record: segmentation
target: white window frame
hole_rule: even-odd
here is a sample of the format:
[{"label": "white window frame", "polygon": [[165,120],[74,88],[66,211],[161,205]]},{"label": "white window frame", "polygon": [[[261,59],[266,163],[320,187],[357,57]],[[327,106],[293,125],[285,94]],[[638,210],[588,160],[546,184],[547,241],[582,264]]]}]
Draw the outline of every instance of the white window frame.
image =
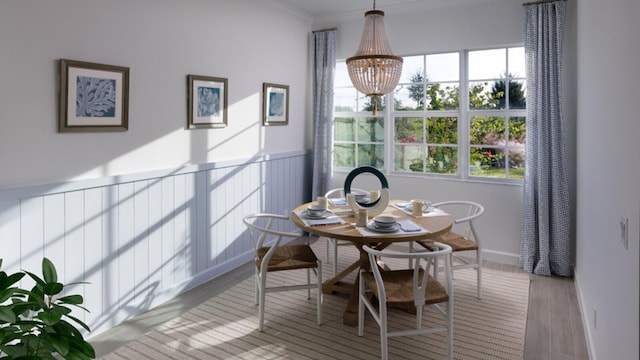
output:
[{"label": "white window frame", "polygon": [[[498,177],[472,176],[469,170],[469,161],[471,145],[469,135],[471,117],[479,115],[485,115],[501,117],[505,118],[506,133],[504,138],[509,139],[509,130],[508,123],[511,117],[526,117],[526,109],[510,109],[484,110],[469,110],[469,101],[468,90],[470,84],[468,70],[468,60],[469,52],[481,50],[504,49],[523,47],[522,43],[513,45],[459,50],[441,53],[459,53],[459,108],[455,110],[429,110],[407,111],[394,111],[393,93],[385,95],[385,108],[375,116],[384,118],[384,173],[398,176],[432,178],[463,181],[521,185],[523,180],[518,178]],[[458,143],[456,144],[458,152],[458,169],[457,174],[442,174],[426,172],[410,172],[394,170],[395,129],[394,117],[438,117],[440,116],[451,117],[456,116],[458,120]],[[372,112],[358,111],[354,112],[335,112],[334,118],[352,118],[373,117]],[[356,149],[355,160],[356,166],[360,166],[357,159],[357,148],[358,144],[367,142],[358,142],[357,137],[354,142]],[[352,168],[333,168],[337,172],[349,172]],[[427,56],[440,53],[426,53],[405,56]],[[509,175],[509,167],[508,162],[505,166],[505,176]],[[508,142],[504,147],[496,147],[509,152]],[[508,90],[505,95],[505,103],[509,105]],[[505,54],[508,63],[508,50]],[[358,92],[359,98],[364,95]],[[504,79],[507,83],[511,79]],[[428,147],[427,142],[423,146]],[[523,76],[516,79],[523,79]]]}]

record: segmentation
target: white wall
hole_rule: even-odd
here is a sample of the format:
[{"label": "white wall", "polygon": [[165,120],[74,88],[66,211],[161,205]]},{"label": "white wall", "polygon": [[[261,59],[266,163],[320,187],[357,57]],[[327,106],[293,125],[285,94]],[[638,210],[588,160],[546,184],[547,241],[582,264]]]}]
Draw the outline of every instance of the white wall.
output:
[{"label": "white wall", "polygon": [[[640,190],[638,184],[640,176],[640,121],[637,110],[638,96],[640,45],[638,38],[640,34],[640,2],[626,0],[614,0],[606,2],[584,1],[577,2],[577,162],[577,202],[577,256],[576,277],[582,309],[593,359],[639,359],[639,290]],[[629,246],[627,250],[621,245],[619,219],[622,214],[629,218]],[[597,323],[593,311],[597,309]]]},{"label": "white wall", "polygon": [[[385,11],[385,24],[391,45],[395,53],[401,56],[437,52],[458,51],[464,49],[473,49],[523,44],[523,10],[520,2],[509,0],[491,0],[463,6],[443,6],[402,13],[395,11]],[[475,200],[486,207],[486,212],[478,223],[479,232],[484,244],[487,259],[517,264],[522,230],[522,187],[518,185],[500,185],[476,182],[446,181],[403,176],[387,175],[392,197],[400,199],[425,198],[434,201],[461,199]],[[337,57],[341,60],[353,55],[358,47],[364,23],[363,13],[357,16],[350,16],[337,20],[321,20],[314,24],[314,28],[338,27],[338,42]],[[334,186],[341,187],[347,174],[335,174]],[[379,4],[379,8],[384,11],[383,4]],[[372,186],[379,185],[374,182]]]},{"label": "white wall", "polygon": [[[308,48],[311,20],[258,0],[231,1],[223,0],[9,0],[0,2],[0,242],[0,257],[7,273],[22,269],[38,272],[43,255],[55,261],[62,282],[87,281],[92,284],[73,289],[83,295],[90,314],[79,314],[96,334],[250,260],[253,245],[240,219],[245,213],[262,212],[283,213],[309,199],[309,162],[307,148]],[[114,133],[57,133],[58,60],[62,58],[130,67],[129,131]],[[211,130],[186,130],[187,74],[229,78],[229,127]],[[262,127],[261,122],[261,94],[263,81],[290,85],[290,117],[288,126]]]},{"label": "white wall", "polygon": [[[0,189],[21,186],[91,178],[160,169],[179,168],[186,165],[249,157],[255,154],[294,151],[308,147],[303,136],[306,130],[306,100],[308,96],[307,47],[311,21],[273,7],[260,0],[231,1],[219,0],[47,0],[7,0],[0,3],[0,42],[2,49],[0,60]],[[60,58],[130,67],[130,85],[129,131],[121,133],[57,134],[58,62]],[[206,130],[186,130],[186,74],[225,77],[229,79],[229,125],[226,129]],[[290,125],[266,128],[261,126],[261,94],[263,81],[290,85]]]}]

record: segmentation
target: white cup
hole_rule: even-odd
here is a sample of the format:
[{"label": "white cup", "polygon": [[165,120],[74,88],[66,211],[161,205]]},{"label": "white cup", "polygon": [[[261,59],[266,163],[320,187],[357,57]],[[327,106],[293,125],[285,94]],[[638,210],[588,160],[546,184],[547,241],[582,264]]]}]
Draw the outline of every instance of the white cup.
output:
[{"label": "white cup", "polygon": [[360,209],[356,212],[355,216],[356,220],[356,226],[359,227],[365,227],[367,224],[367,217],[368,217],[367,213],[367,209]]},{"label": "white cup", "polygon": [[327,207],[327,198],[322,196],[318,196],[316,201],[318,206],[324,209],[328,208]]},{"label": "white cup", "polygon": [[412,210],[412,216],[421,216],[424,214],[423,213],[427,212],[429,207],[431,203],[427,201],[415,199],[416,200],[411,200]]}]

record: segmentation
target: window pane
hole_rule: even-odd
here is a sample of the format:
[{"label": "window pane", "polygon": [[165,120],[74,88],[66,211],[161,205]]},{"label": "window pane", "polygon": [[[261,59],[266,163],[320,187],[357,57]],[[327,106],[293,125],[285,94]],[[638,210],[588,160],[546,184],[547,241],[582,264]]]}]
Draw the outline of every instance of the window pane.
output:
[{"label": "window pane", "polygon": [[427,87],[427,106],[428,110],[456,110],[459,106],[459,90],[458,83],[430,83]]},{"label": "window pane", "polygon": [[407,83],[416,82],[412,78],[417,72],[423,76],[424,62],[424,56],[420,55],[421,56],[413,56],[403,57],[403,67],[401,77],[399,81],[401,83]]},{"label": "window pane", "polygon": [[385,107],[385,97],[377,97],[373,98],[359,93],[358,103],[359,101],[358,111],[361,112],[365,111],[368,112],[373,112],[375,102],[377,102],[377,111],[384,111]]},{"label": "window pane", "polygon": [[340,167],[346,167],[350,168],[355,167],[355,144],[346,144],[334,143],[334,166],[339,168]]},{"label": "window pane", "polygon": [[424,147],[419,145],[409,145],[403,144],[401,145],[396,145],[394,155],[394,170],[398,171],[419,172],[424,172],[423,166],[424,152]]},{"label": "window pane", "polygon": [[427,119],[427,142],[431,144],[457,144],[458,140],[457,133],[458,128],[457,117],[431,117]]},{"label": "window pane", "polygon": [[471,176],[479,176],[488,177],[505,178],[505,166],[504,151],[500,149],[472,147],[470,150],[470,156],[469,171]]},{"label": "window pane", "polygon": [[348,70],[346,64],[346,62],[336,62],[335,73],[334,86],[337,87],[350,86],[353,84],[352,83],[348,74]]},{"label": "window pane", "polygon": [[510,117],[509,120],[509,146],[518,145],[523,147],[526,142],[526,117]]},{"label": "window pane", "polygon": [[429,146],[428,151],[429,155],[427,165],[427,171],[432,173],[451,174],[457,174],[457,147],[443,147]]},{"label": "window pane", "polygon": [[337,112],[355,112],[357,108],[357,102],[356,102],[358,94],[355,88],[335,88],[334,91],[334,110]]},{"label": "window pane", "polygon": [[398,111],[409,110],[407,111],[418,110],[423,110],[424,100],[424,84],[408,84],[397,87],[394,93],[395,110]]},{"label": "window pane", "polygon": [[485,110],[497,108],[500,104],[500,100],[501,96],[504,97],[504,94],[495,93],[498,90],[494,88],[494,82],[475,82],[469,84],[469,110]]},{"label": "window pane", "polygon": [[468,56],[469,78],[471,80],[493,79],[497,78],[504,77],[506,73],[506,49],[490,49],[492,50],[470,51]]},{"label": "window pane", "polygon": [[424,135],[424,125],[422,117],[396,117],[395,120],[395,143],[423,143]]},{"label": "window pane", "polygon": [[469,142],[473,145],[490,145],[505,146],[505,118],[501,117],[493,117],[477,116],[471,118],[469,133]]},{"label": "window pane", "polygon": [[525,56],[524,47],[519,47],[515,48],[508,48],[508,70],[509,74],[513,77],[520,78],[526,78],[525,61]]},{"label": "window pane", "polygon": [[426,72],[428,81],[432,82],[455,81],[459,81],[459,53],[450,53],[430,55],[426,56]]},{"label": "window pane", "polygon": [[[512,109],[526,109],[526,103],[525,84],[524,80],[514,80],[510,79],[508,83],[509,99],[509,107]],[[485,96],[492,97],[498,109],[504,109],[505,107],[506,94],[507,90],[505,87],[506,79],[496,80],[491,86],[489,93],[486,93]]]},{"label": "window pane", "polygon": [[509,83],[509,108],[514,109],[526,109],[526,82],[523,80],[520,81],[512,80]]},{"label": "window pane", "polygon": [[509,152],[509,177],[511,178],[524,179],[525,159],[525,153],[524,148],[517,150],[513,150]]},{"label": "window pane", "polygon": [[354,118],[335,118],[334,123],[334,141],[355,141],[354,130]]},{"label": "window pane", "polygon": [[380,117],[369,117],[365,118],[358,118],[357,121],[358,129],[358,133],[357,140],[367,142],[384,142],[384,118]]},{"label": "window pane", "polygon": [[384,148],[382,144],[377,145],[375,144],[359,144],[358,147],[358,166],[371,166],[380,169],[384,167]]}]

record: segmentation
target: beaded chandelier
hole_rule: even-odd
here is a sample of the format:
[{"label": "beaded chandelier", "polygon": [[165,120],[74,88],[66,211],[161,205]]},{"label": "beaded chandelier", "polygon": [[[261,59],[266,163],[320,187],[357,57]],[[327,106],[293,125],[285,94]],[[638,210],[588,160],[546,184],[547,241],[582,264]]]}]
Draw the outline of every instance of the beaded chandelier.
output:
[{"label": "beaded chandelier", "polygon": [[384,12],[375,9],[375,0],[374,1],[372,10],[365,12],[365,22],[364,29],[358,50],[354,56],[347,59],[346,62],[350,78],[356,89],[367,96],[371,97],[374,105],[373,116],[377,113],[377,98],[394,90],[401,76],[403,59],[398,56],[393,55],[386,33],[383,20]]}]

